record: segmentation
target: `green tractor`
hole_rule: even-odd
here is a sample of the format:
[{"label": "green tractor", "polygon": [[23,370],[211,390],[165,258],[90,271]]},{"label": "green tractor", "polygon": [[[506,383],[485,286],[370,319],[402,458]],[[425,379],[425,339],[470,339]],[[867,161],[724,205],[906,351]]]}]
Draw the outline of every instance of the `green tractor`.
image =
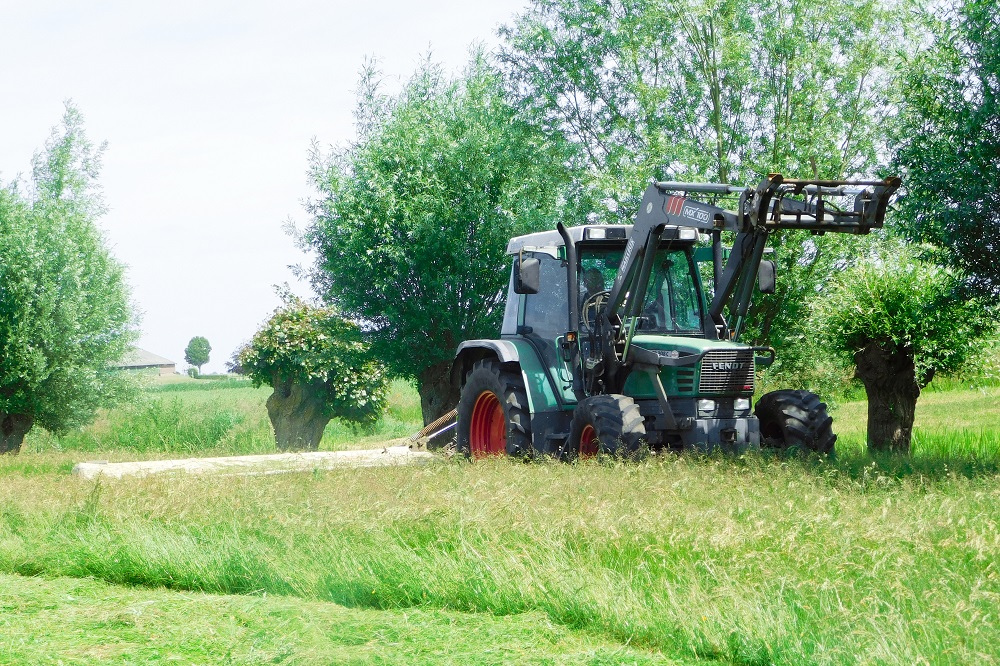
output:
[{"label": "green tractor", "polygon": [[[864,234],[882,225],[889,199],[900,184],[897,178],[875,181],[786,180],[774,173],[753,190],[725,184],[661,182],[648,186],[634,225],[584,225],[512,238],[508,246],[512,269],[500,339],[464,341],[457,350],[452,379],[461,386],[457,431],[458,449],[469,456],[544,454],[566,459],[601,454],[631,455],[644,445],[654,450],[742,451],[763,446],[832,453],[835,439],[825,404],[805,390],[779,390],[764,395],[753,405],[756,368],[774,362],[775,350],[740,342],[755,283],[762,293],[774,292],[775,266],[764,258],[768,235],[782,229]],[[702,287],[699,261],[711,261],[714,287],[710,303]],[[735,212],[693,198],[739,197]],[[722,239],[722,231],[733,232],[735,239],[726,259]],[[712,246],[699,247],[702,234],[711,234]]]}]

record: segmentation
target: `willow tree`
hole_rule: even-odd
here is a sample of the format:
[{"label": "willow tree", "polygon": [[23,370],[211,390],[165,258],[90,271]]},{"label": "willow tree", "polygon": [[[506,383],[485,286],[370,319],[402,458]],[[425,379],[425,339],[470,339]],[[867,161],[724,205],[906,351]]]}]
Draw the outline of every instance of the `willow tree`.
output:
[{"label": "willow tree", "polygon": [[873,450],[909,451],[916,404],[921,391],[937,373],[957,369],[969,355],[978,351],[976,340],[990,325],[981,302],[964,298],[961,293],[962,279],[952,271],[920,259],[913,248],[887,243],[878,252],[837,275],[826,295],[817,302],[811,324],[822,336],[830,349],[846,352],[854,363],[856,377],[864,384],[868,400],[868,447]]},{"label": "willow tree", "polygon": [[240,350],[237,360],[243,373],[250,377],[256,386],[268,385],[273,389],[266,405],[275,435],[276,445],[281,450],[301,449],[317,450],[329,420],[338,418],[350,424],[369,425],[377,421],[386,407],[388,391],[384,368],[371,359],[368,346],[356,325],[342,317],[334,309],[316,306],[290,296],[260,328],[249,343]]},{"label": "willow tree", "polygon": [[110,405],[125,395],[130,382],[113,366],[125,355],[137,333],[123,265],[114,258],[96,221],[105,212],[97,180],[103,148],[95,148],[87,139],[79,110],[67,104],[61,127],[54,129],[45,146],[34,158],[31,181],[26,189],[13,182],[0,188],[0,453],[19,452],[24,437],[35,424],[56,433],[90,422],[99,407]]},{"label": "willow tree", "polygon": [[504,294],[509,274],[504,250],[511,236],[552,227],[571,201],[568,146],[538,130],[507,100],[496,75],[479,56],[462,76],[449,79],[436,65],[425,63],[398,95],[383,95],[377,71],[367,68],[360,87],[357,116],[358,137],[354,144],[326,153],[316,148],[312,160],[312,178],[319,197],[311,203],[312,219],[304,239],[319,256],[313,274],[316,289],[342,313],[363,325],[373,353],[394,375],[416,379],[426,424],[453,408],[459,395],[450,382],[451,363],[458,344],[468,338],[493,338],[499,334]]},{"label": "willow tree", "polygon": [[901,200],[905,233],[913,240],[944,248],[941,259],[964,272],[971,291],[995,298],[1000,292],[1000,190],[1000,60],[1000,6],[993,0],[967,0],[963,2],[934,4],[933,13],[928,13],[930,44],[911,60],[905,72],[903,106],[897,125],[895,165],[904,175],[905,196]]}]

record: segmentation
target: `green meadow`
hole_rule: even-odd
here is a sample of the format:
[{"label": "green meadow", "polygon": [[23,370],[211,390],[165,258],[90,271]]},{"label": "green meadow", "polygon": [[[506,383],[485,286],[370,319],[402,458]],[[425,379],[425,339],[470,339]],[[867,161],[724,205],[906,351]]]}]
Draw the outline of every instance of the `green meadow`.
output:
[{"label": "green meadow", "polygon": [[[89,428],[57,438],[33,431],[19,456],[0,459],[0,663],[394,664],[399,663],[506,664],[997,664],[1000,650],[1000,388],[951,385],[920,397],[912,457],[871,458],[864,450],[865,404],[845,401],[834,410],[839,455],[833,460],[804,458],[653,456],[639,463],[469,462],[444,456],[422,466],[241,477],[155,477],[114,481],[82,481],[68,474],[74,462],[274,452],[263,403],[268,393],[239,382],[205,380],[153,386],[138,405],[110,412]],[[411,387],[398,382],[385,420],[367,433],[331,423],[321,449],[365,448],[410,434],[420,426],[419,403]]]}]

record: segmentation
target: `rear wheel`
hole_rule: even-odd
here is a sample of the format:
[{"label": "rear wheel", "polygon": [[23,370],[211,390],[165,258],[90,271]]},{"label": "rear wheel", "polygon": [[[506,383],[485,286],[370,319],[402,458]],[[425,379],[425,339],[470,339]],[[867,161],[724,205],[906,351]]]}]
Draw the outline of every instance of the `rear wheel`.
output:
[{"label": "rear wheel", "polygon": [[495,455],[526,455],[531,451],[530,418],[526,392],[520,373],[504,370],[496,359],[482,359],[474,364],[467,376],[461,394],[458,410],[458,450],[468,456],[479,458]]},{"label": "rear wheel", "polygon": [[630,397],[615,394],[590,396],[581,401],[574,412],[568,444],[567,456],[571,459],[595,456],[599,454],[628,456],[637,452],[646,436],[645,426],[638,407]]},{"label": "rear wheel", "polygon": [[828,416],[826,404],[820,401],[819,396],[804,390],[778,390],[764,395],[757,403],[754,411],[760,422],[761,447],[782,450],[798,450],[826,454],[833,454],[836,436],[832,431],[832,417]]}]

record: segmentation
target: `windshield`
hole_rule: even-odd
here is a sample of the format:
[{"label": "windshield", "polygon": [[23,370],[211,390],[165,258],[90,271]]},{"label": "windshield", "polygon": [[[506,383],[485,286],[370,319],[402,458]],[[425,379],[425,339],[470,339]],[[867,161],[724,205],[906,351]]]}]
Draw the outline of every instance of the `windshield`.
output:
[{"label": "windshield", "polygon": [[[699,292],[694,279],[695,269],[691,253],[685,249],[659,248],[655,258],[637,329],[642,332],[669,333],[693,335],[702,333],[702,306]],[[600,300],[599,294],[610,289],[620,266],[623,250],[607,248],[581,248],[579,271],[582,327],[588,328],[593,321],[595,301]]]}]

